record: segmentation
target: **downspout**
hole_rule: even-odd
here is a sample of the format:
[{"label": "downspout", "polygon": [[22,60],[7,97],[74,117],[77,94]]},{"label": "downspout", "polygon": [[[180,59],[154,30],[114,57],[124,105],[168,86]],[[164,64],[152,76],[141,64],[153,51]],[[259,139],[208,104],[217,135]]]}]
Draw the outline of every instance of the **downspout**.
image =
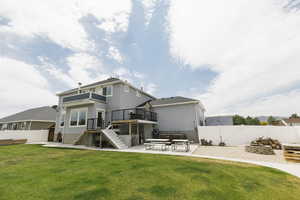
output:
[{"label": "downspout", "polygon": [[[67,110],[65,110],[64,123],[63,129],[62,133],[63,131],[62,136],[62,142],[64,145],[65,138],[64,140],[65,136],[65,129],[67,122],[66,124],[67,120],[66,121],[67,117]],[[63,109],[64,111],[64,108]]]}]

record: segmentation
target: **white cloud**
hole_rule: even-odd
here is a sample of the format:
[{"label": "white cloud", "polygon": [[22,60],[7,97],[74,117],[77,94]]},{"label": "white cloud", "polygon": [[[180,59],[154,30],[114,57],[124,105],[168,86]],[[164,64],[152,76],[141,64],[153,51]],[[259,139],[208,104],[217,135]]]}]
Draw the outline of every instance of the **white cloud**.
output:
[{"label": "white cloud", "polygon": [[108,55],[108,57],[113,59],[120,63],[124,62],[123,61],[123,57],[117,48],[113,46],[112,45],[109,49],[107,57]]},{"label": "white cloud", "polygon": [[[204,102],[209,114],[225,114],[235,112],[268,114],[277,109],[275,105],[263,103],[268,99],[277,97],[279,91],[286,91],[300,83],[300,58],[299,54],[300,48],[300,12],[289,12],[282,7],[288,2],[284,0],[275,0],[253,1],[241,0],[219,1],[215,0],[199,1],[173,1],[170,12],[171,46],[171,53],[176,57],[181,57],[194,68],[198,68],[208,64],[211,70],[215,71],[219,74],[209,87],[205,94],[194,94]],[[288,95],[290,99],[284,99],[288,102],[280,102],[288,105],[292,98],[298,98],[299,92],[291,91]],[[291,110],[280,109],[280,114],[285,114]],[[296,112],[300,112],[300,106],[291,108]],[[248,105],[241,108],[237,105]]]},{"label": "white cloud", "polygon": [[37,34],[41,34],[48,37],[62,46],[77,50],[88,50],[93,48],[93,44],[89,41],[83,28],[79,23],[80,18],[89,14],[93,15],[98,19],[109,19],[113,18],[112,22],[112,26],[121,27],[121,29],[126,30],[128,21],[127,13],[129,13],[131,8],[131,2],[128,0],[124,1],[112,0],[100,3],[98,1],[90,0],[79,1],[77,0],[66,0],[62,1],[58,0],[45,1],[35,0],[20,1],[16,0],[2,0],[0,3],[0,15],[10,19],[10,26],[5,26],[1,27],[0,31],[8,32],[12,32],[20,35],[33,36]]},{"label": "white cloud", "polygon": [[148,93],[154,95],[157,90],[158,90],[158,86],[156,84],[152,83],[149,83],[144,86],[144,90]]},{"label": "white cloud", "polygon": [[1,92],[0,99],[1,104],[0,107],[0,118],[6,116],[6,115],[15,113],[15,112],[34,107],[42,106],[53,105],[57,103],[57,99],[55,95],[49,89],[49,84],[45,78],[32,66],[19,61],[7,58],[0,57],[0,94]]}]

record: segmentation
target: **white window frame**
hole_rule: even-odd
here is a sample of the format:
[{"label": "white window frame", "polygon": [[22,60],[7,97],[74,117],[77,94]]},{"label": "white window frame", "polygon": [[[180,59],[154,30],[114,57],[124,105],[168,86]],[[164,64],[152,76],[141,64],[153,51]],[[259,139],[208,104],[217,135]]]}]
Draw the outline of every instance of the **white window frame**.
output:
[{"label": "white window frame", "polygon": [[[70,113],[69,122],[69,127],[72,128],[85,127],[87,126],[88,108],[81,108],[79,109],[71,109]],[[86,125],[79,125],[79,112],[83,112],[81,111],[85,112],[86,117],[85,124]],[[72,113],[75,113],[73,112],[77,112],[77,125],[71,125],[71,119]]]},{"label": "white window frame", "polygon": [[125,92],[129,93],[130,91],[130,89],[128,85],[124,85],[124,92]]},{"label": "white window frame", "polygon": [[[109,86],[104,86],[102,89],[102,95],[108,97],[112,97],[113,95],[113,86],[111,85],[107,85]],[[109,95],[104,95],[103,92],[103,88],[107,87],[106,88],[110,87],[111,89],[111,94]],[[107,92],[107,89],[106,90]]]}]

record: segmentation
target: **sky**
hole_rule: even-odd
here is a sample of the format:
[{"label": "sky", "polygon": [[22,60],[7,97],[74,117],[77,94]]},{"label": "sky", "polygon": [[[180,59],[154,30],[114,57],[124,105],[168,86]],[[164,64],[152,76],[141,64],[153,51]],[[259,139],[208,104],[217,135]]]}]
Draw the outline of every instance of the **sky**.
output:
[{"label": "sky", "polygon": [[54,105],[58,103],[57,93],[77,86],[78,81],[87,84],[114,76],[130,82],[137,87],[142,87],[148,92],[157,97],[184,96],[199,99],[205,106],[207,115],[223,115],[234,114],[259,116],[264,115],[287,116],[293,113],[300,113],[300,0],[229,0],[225,1],[211,0],[194,1],[190,0],[112,0],[103,2],[92,0],[51,0],[46,1],[34,0],[21,1],[15,0],[0,0],[0,118],[29,108],[48,105]]}]

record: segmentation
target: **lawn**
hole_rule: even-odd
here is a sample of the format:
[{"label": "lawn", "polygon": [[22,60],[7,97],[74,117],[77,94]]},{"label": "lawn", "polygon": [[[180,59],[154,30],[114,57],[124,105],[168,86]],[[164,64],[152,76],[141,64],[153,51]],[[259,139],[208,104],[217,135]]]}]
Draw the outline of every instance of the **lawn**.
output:
[{"label": "lawn", "polygon": [[246,199],[290,199],[288,200],[299,199],[300,187],[300,179],[279,171],[268,168],[245,164],[213,160],[184,157],[130,153],[61,149],[47,148],[36,145],[19,145],[15,146],[0,146],[0,199],[24,199],[28,200],[33,199],[111,199],[116,200],[120,199],[129,200],[156,199],[178,199],[182,200],[195,199],[219,199],[223,200]]}]

